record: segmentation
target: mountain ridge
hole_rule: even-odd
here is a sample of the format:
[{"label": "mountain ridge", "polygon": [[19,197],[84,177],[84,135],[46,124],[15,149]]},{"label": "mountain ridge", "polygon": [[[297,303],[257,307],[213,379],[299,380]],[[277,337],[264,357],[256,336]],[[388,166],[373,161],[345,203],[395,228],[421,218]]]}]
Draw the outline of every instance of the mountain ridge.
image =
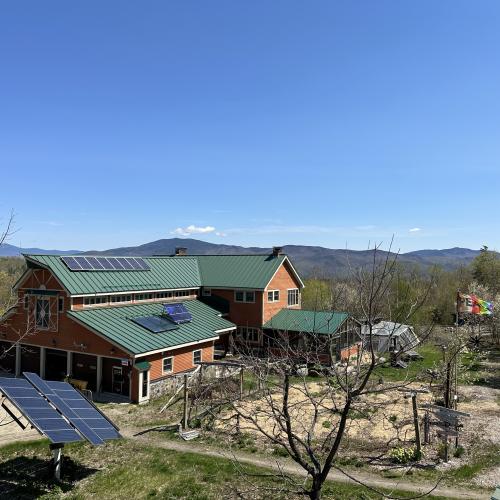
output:
[{"label": "mountain ridge", "polygon": [[[169,238],[162,239],[136,246],[119,247],[102,251],[95,250],[82,252],[75,250],[62,251],[56,250],[45,250],[37,248],[20,248],[10,245],[3,245],[0,249],[0,256],[18,256],[22,253],[33,253],[66,255],[71,254],[96,255],[133,255],[140,256],[163,255],[174,255],[176,247],[186,247],[189,255],[205,255],[209,254],[222,255],[233,255],[270,253],[273,249],[269,247],[245,247],[236,245],[218,244],[190,238]],[[297,269],[306,277],[316,276],[321,277],[341,276],[347,274],[350,266],[355,267],[369,264],[372,254],[372,250],[332,249],[320,246],[296,245],[283,245],[283,252],[289,255]],[[470,264],[480,251],[459,247],[454,247],[447,249],[424,249],[399,254],[398,260],[402,265],[411,266],[419,266],[425,270],[437,265],[446,270],[452,270]],[[388,254],[384,251],[380,251],[381,257]]]}]

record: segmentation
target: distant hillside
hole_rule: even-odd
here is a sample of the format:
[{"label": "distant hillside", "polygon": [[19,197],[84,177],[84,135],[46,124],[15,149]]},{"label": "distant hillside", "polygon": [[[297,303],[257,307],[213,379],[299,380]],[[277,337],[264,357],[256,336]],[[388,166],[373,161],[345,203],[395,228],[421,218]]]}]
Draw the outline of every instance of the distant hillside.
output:
[{"label": "distant hillside", "polygon": [[65,255],[74,255],[82,252],[78,250],[69,250],[65,251],[57,250],[48,250],[37,248],[22,248],[12,245],[8,244],[4,244],[0,246],[0,256],[19,256],[23,253],[42,254]]},{"label": "distant hillside", "polygon": [[[371,251],[365,250],[361,251],[338,249],[332,249],[316,246],[292,245],[285,245],[282,250],[291,257],[298,270],[305,276],[316,276],[320,277],[341,276],[348,273],[349,266],[357,267],[368,264],[372,256]],[[210,243],[194,239],[171,238],[159,240],[134,247],[121,247],[100,252],[96,251],[85,252],[89,254],[114,255],[173,255],[176,247],[186,247],[190,255],[223,254],[250,254],[271,252],[271,248],[245,247]],[[423,268],[439,265],[444,269],[449,270],[468,265],[479,254],[479,250],[457,248],[438,250],[421,250],[399,255],[399,262],[408,265],[417,265]]]},{"label": "distant hillside", "polygon": [[[316,276],[321,277],[342,276],[348,274],[349,266],[356,267],[369,264],[372,257],[371,251],[365,250],[361,251],[338,249],[331,249],[317,246],[287,245],[282,248],[285,253],[289,255],[299,271],[306,277]],[[173,255],[176,247],[186,247],[191,255],[222,254],[245,254],[270,253],[272,248],[246,247],[211,243],[194,239],[171,238],[158,240],[135,247],[123,247],[111,249],[104,251],[87,251],[82,254],[127,256],[131,255],[146,256],[155,255]],[[479,254],[479,250],[472,250],[464,248],[453,248],[441,250],[421,250],[401,254],[398,259],[401,264],[417,266],[425,270],[437,264],[445,270],[452,270],[462,266],[467,266]],[[33,248],[20,248],[10,245],[2,245],[0,249],[0,256],[17,256],[21,253],[56,254],[62,255],[83,253],[76,250],[64,251]]]}]

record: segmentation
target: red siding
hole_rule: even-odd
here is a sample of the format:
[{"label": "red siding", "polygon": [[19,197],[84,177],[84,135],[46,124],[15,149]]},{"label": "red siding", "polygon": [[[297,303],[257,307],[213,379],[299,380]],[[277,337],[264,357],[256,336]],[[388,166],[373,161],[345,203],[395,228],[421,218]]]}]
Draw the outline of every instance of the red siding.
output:
[{"label": "red siding", "polygon": [[234,302],[234,289],[212,289],[212,295],[221,297],[229,301],[230,305],[230,312],[227,319],[240,326],[250,326],[259,327],[262,325],[263,303],[263,293],[259,291],[255,291],[255,303],[246,303]]},{"label": "red siding", "polygon": [[[263,322],[265,323],[282,309],[288,307],[288,289],[298,288],[300,291],[300,285],[291,271],[290,267],[286,263],[279,268],[279,269],[269,284],[264,295],[264,305]],[[279,302],[267,302],[267,290],[279,290],[280,293]],[[300,304],[297,306],[293,306],[293,308],[300,309]]]},{"label": "red siding", "polygon": [[[193,363],[193,351],[200,349],[202,350],[202,361],[213,361],[213,342],[204,343],[179,349],[169,350],[142,358],[139,360],[146,360],[151,363],[150,376],[151,381],[165,377],[176,373],[180,373],[197,367]],[[174,356],[173,365],[173,372],[170,374],[163,374],[163,358]]]}]

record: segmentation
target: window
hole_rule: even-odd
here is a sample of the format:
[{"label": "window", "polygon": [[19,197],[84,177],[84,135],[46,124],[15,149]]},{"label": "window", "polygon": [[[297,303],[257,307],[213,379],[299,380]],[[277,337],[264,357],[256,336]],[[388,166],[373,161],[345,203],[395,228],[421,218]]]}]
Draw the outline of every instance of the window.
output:
[{"label": "window", "polygon": [[58,300],[58,312],[60,313],[64,312],[64,299],[63,297],[59,297]]},{"label": "window", "polygon": [[84,305],[86,306],[90,306],[107,304],[109,301],[109,297],[107,296],[99,296],[95,297],[85,297],[84,300]]},{"label": "window", "polygon": [[237,332],[239,337],[242,341],[244,341],[252,343],[259,343],[260,339],[260,331],[258,328],[250,327],[241,327],[241,326],[237,328]]},{"label": "window", "polygon": [[156,299],[163,299],[172,298],[173,295],[172,292],[159,292],[157,293],[156,294]]},{"label": "window", "polygon": [[111,297],[111,302],[114,303],[127,302],[131,302],[132,298],[132,296],[130,295],[116,295]]},{"label": "window", "polygon": [[299,304],[299,290],[297,289],[289,289],[288,292],[288,306],[294,306]]},{"label": "window", "polygon": [[244,303],[244,302],[251,303],[255,302],[255,292],[253,291],[235,291],[235,295],[234,296],[235,302],[239,302]]},{"label": "window", "polygon": [[204,288],[202,294],[204,296],[211,296],[211,289],[207,288]]},{"label": "window", "polygon": [[279,294],[280,296],[279,290],[271,290],[267,292],[268,302],[279,302]]},{"label": "window", "polygon": [[173,371],[173,357],[165,357],[167,358],[163,358],[163,373],[165,374],[172,373]]},{"label": "window", "polygon": [[29,296],[30,295],[26,294],[24,296],[24,309],[28,309],[29,307]]},{"label": "window", "polygon": [[152,300],[153,298],[153,294],[151,293],[145,293],[141,294],[135,294],[134,299],[136,300],[134,301],[139,301]]},{"label": "window", "polygon": [[35,310],[36,326],[39,328],[44,329],[48,329],[49,325],[50,313],[50,307],[49,300],[44,298],[37,298],[36,303],[36,312]]},{"label": "window", "polygon": [[185,297],[189,296],[193,294],[193,291],[191,290],[182,290],[174,292],[174,296],[177,297]]},{"label": "window", "polygon": [[193,364],[201,363],[202,359],[202,351],[200,350],[196,350],[194,351],[193,352]]}]

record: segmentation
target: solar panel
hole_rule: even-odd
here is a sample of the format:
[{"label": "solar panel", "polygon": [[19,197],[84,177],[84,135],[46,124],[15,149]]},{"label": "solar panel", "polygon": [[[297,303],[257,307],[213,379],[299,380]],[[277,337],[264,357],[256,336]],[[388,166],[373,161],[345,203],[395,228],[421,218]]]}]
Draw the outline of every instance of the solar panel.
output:
[{"label": "solar panel", "polygon": [[118,270],[122,270],[124,269],[122,265],[120,263],[119,259],[113,257],[109,257],[108,260],[113,266],[113,269]]},{"label": "solar panel", "polygon": [[46,436],[54,443],[65,443],[81,441],[81,437],[75,430],[42,396],[26,379],[20,379],[0,378],[0,390],[17,409],[23,414],[33,427]]},{"label": "solar panel", "polygon": [[[91,443],[95,445],[103,444],[105,439],[115,439],[121,437],[117,430],[105,416],[100,412],[85,398],[69,384],[65,382],[46,382],[37,375],[33,373],[23,373],[27,380],[47,398],[49,402],[55,406],[84,437]],[[96,410],[88,418],[83,415],[89,414],[88,410]],[[78,413],[82,410],[87,410],[82,413]]]},{"label": "solar panel", "polygon": [[176,323],[165,317],[157,316],[142,316],[140,317],[136,317],[131,319],[132,321],[146,329],[154,333],[159,333],[167,331],[179,329]]},{"label": "solar panel", "polygon": [[107,258],[99,257],[98,259],[101,264],[103,265],[104,269],[108,270],[112,270],[114,269],[112,264],[109,262]]},{"label": "solar panel", "polygon": [[149,270],[150,268],[146,262],[143,259],[139,258],[135,258],[135,262],[136,261],[138,265],[141,270]]},{"label": "solar panel", "polygon": [[186,323],[192,321],[192,316],[183,303],[177,303],[173,304],[164,304],[164,310],[169,317],[173,321],[177,324]]},{"label": "solar panel", "polygon": [[70,270],[81,270],[81,267],[75,259],[74,257],[60,257]]},{"label": "solar panel", "polygon": [[126,258],[124,258],[119,260],[120,264],[126,269],[128,270],[132,270],[136,268],[130,264]]},{"label": "solar panel", "polygon": [[92,267],[85,257],[74,257],[75,261],[81,266],[82,270],[92,270]]},{"label": "solar panel", "polygon": [[90,257],[90,255],[87,259],[88,263],[92,266],[92,269],[98,270],[102,270],[105,269],[101,261],[101,259],[94,257]]},{"label": "solar panel", "polygon": [[142,258],[126,257],[112,257],[90,256],[76,256],[72,257],[66,256],[61,257],[61,259],[71,271],[112,271],[116,270],[121,271],[125,270],[130,271],[137,271],[150,270],[149,266]]}]

